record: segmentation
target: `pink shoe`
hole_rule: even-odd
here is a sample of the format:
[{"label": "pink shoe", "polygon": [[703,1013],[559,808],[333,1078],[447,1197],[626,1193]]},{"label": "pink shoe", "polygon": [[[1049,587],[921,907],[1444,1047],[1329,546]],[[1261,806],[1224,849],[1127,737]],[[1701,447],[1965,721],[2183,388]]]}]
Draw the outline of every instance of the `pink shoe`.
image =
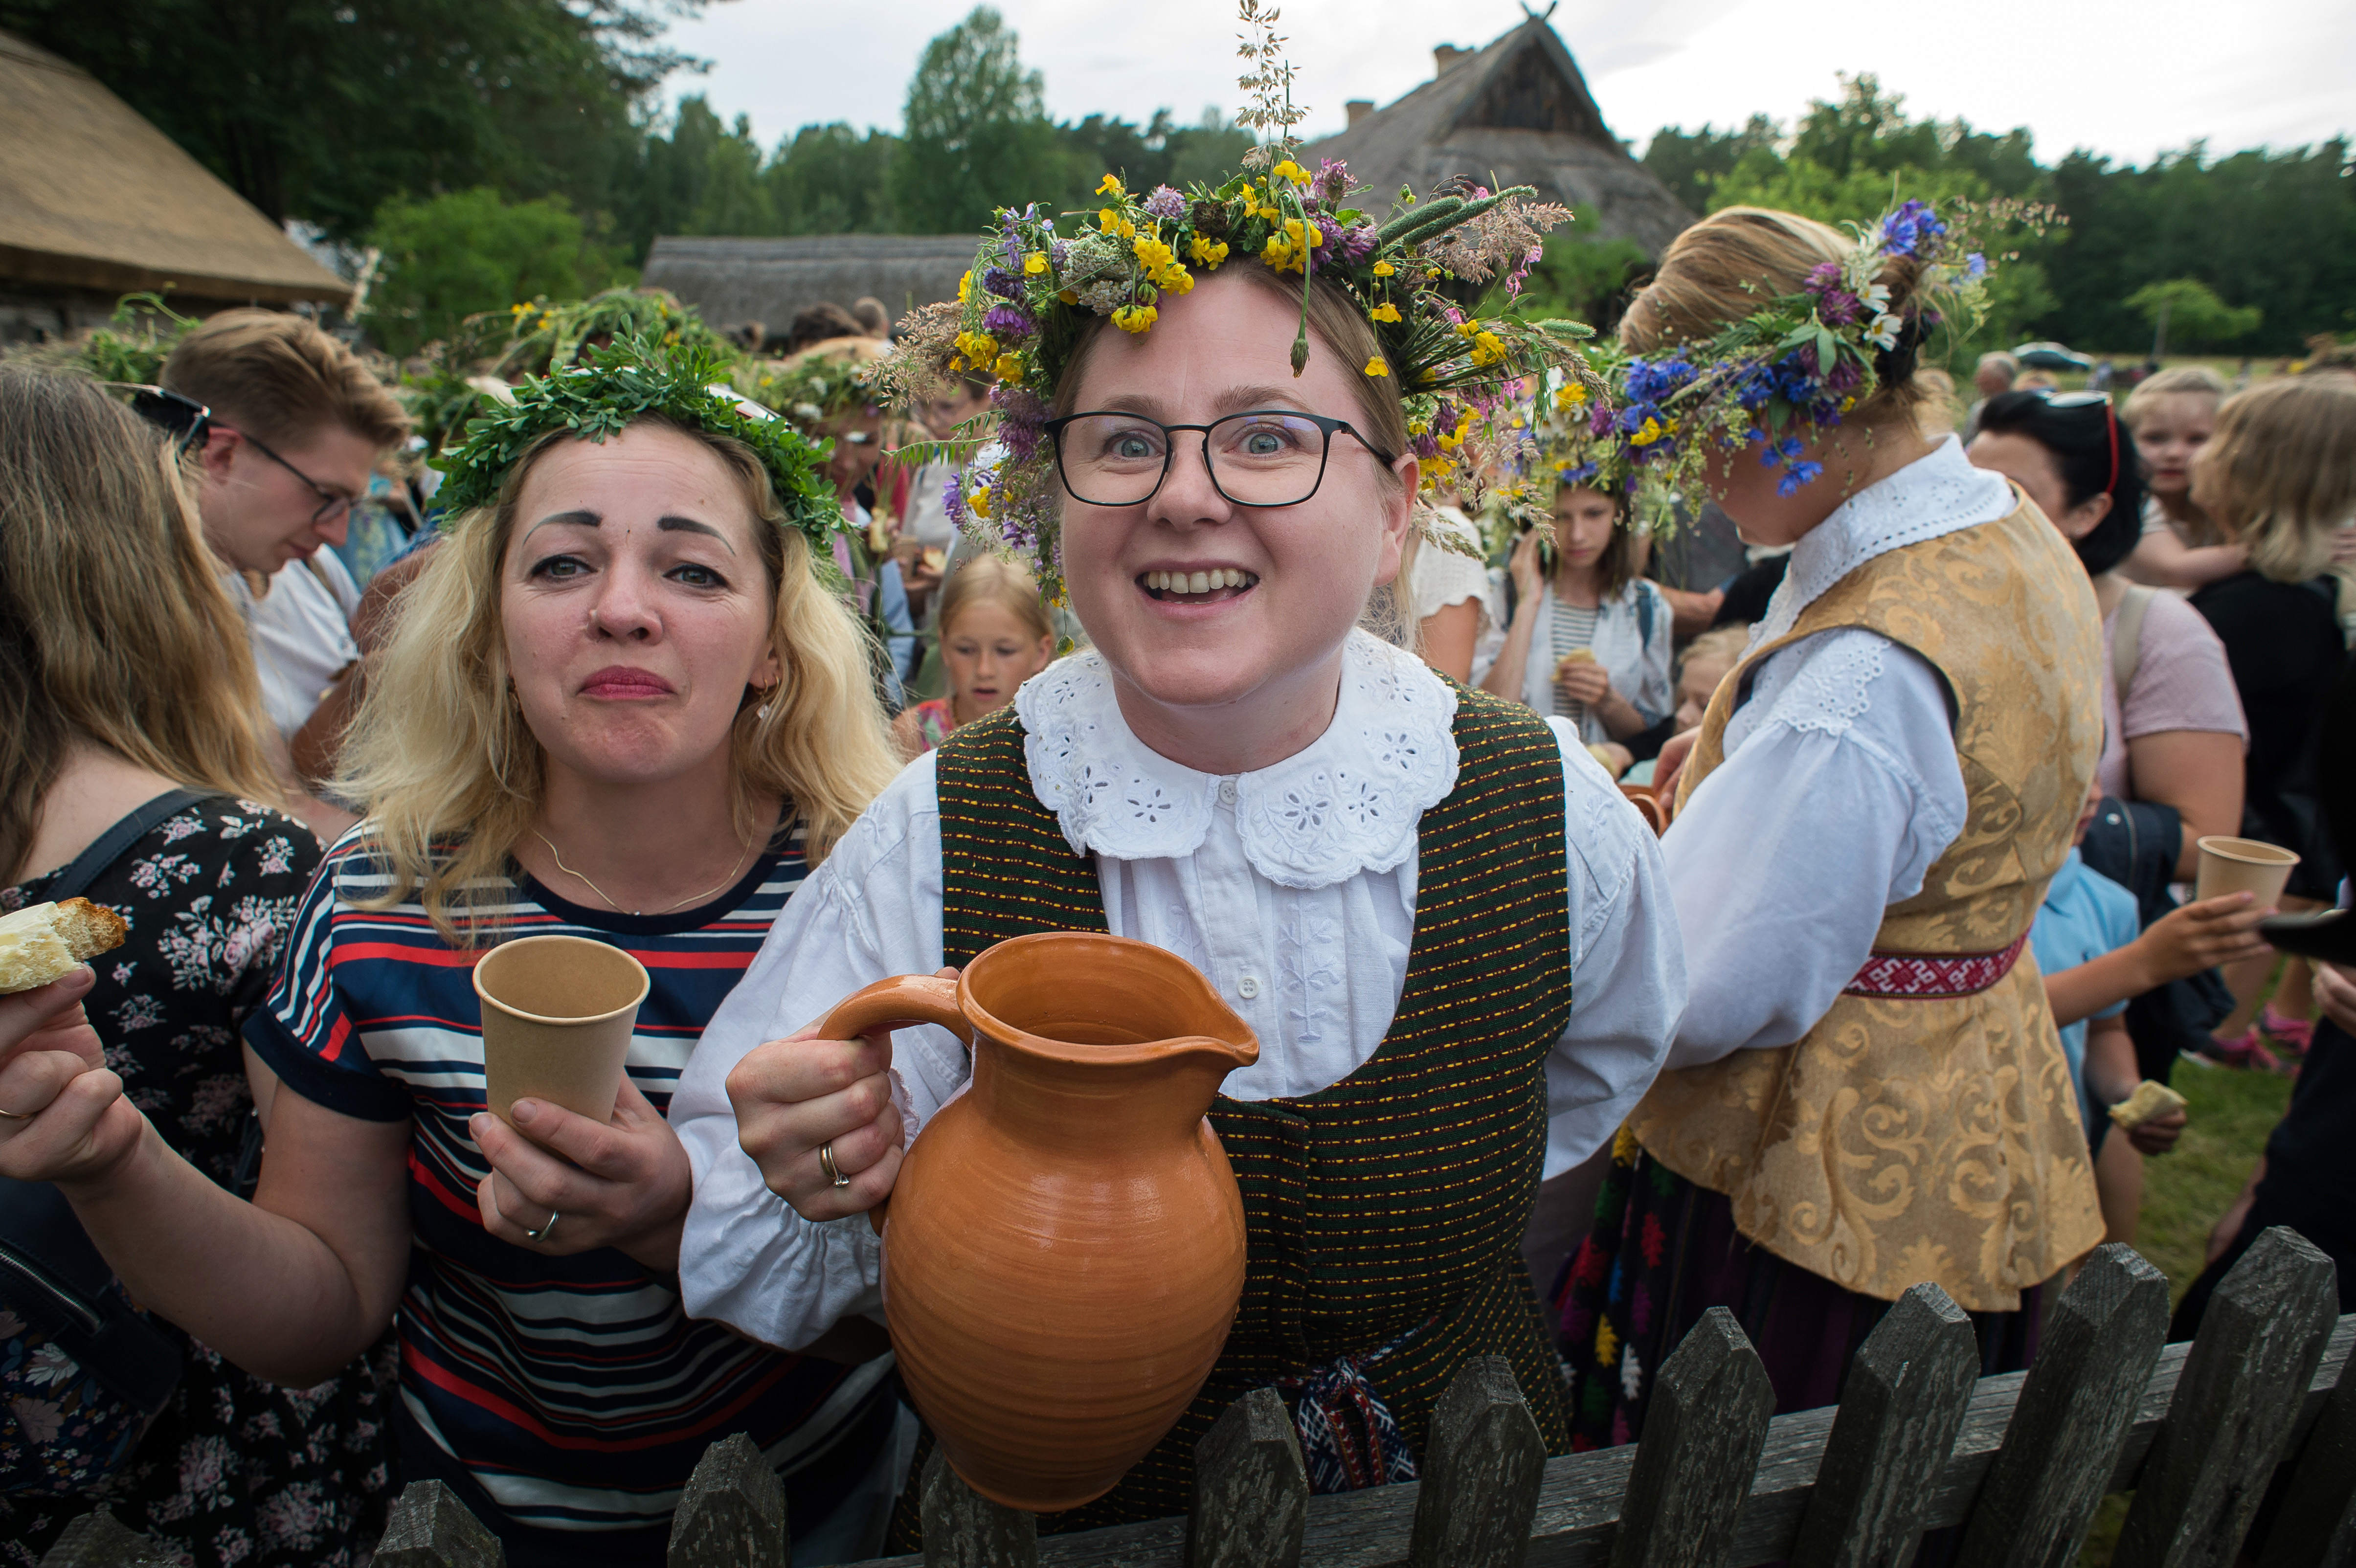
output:
[{"label": "pink shoe", "polygon": [[2254,1024],[2243,1036],[2230,1041],[2212,1037],[2211,1047],[2205,1055],[2219,1066],[2237,1069],[2253,1069],[2275,1072],[2282,1071],[2282,1063],[2265,1047]]},{"label": "pink shoe", "polygon": [[2311,1021],[2288,1017],[2277,1013],[2269,1002],[2263,1007],[2257,1026],[2278,1046],[2293,1056],[2303,1058],[2311,1047],[2314,1026]]}]

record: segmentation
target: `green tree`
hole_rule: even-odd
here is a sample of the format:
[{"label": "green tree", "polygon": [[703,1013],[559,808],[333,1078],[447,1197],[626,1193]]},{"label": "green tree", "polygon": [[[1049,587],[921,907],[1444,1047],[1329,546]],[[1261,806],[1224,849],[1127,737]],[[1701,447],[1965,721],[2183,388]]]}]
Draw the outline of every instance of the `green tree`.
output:
[{"label": "green tree", "polygon": [[629,238],[634,253],[642,255],[656,233],[761,236],[783,232],[771,186],[765,179],[763,153],[752,135],[749,118],[740,113],[733,128],[723,124],[701,94],[681,99],[666,136],[658,129],[648,134],[643,155],[642,200],[636,205]]},{"label": "green tree", "polygon": [[905,228],[918,232],[969,232],[985,226],[997,206],[1059,189],[1066,156],[1044,109],[1044,77],[1021,65],[1018,38],[995,10],[984,5],[927,44],[911,82],[905,104],[904,139],[894,157],[891,183],[894,207]]},{"label": "green tree", "polygon": [[871,130],[862,135],[845,124],[803,126],[788,143],[782,143],[763,175],[785,233],[894,232],[899,227],[893,206],[889,178],[901,139],[887,132]]},{"label": "green tree", "polygon": [[1543,258],[1532,267],[1516,306],[1522,315],[1536,319],[1566,317],[1586,322],[1601,333],[1612,331],[1625,310],[1633,284],[1649,272],[1654,263],[1644,248],[1626,237],[1602,237],[1595,209],[1582,205],[1574,209],[1574,222],[1547,236]]},{"label": "green tree", "polygon": [[1671,126],[1656,132],[1641,161],[1691,212],[1708,211],[1711,184],[1730,172],[1740,158],[1754,148],[1772,149],[1783,139],[1783,126],[1764,114],[1753,114],[1742,128],[1721,132],[1707,124],[1691,134]]},{"label": "green tree", "polygon": [[584,213],[605,209],[634,167],[639,136],[632,113],[685,58],[659,40],[670,18],[699,13],[705,0],[0,0],[0,26],[82,66],[273,220],[307,219],[341,240],[361,233],[387,198],[489,187],[513,199],[562,193]]},{"label": "green tree", "polygon": [[2228,347],[2257,328],[2265,314],[2260,306],[2230,306],[2206,285],[2195,278],[2178,278],[2147,285],[2129,296],[2125,303],[2171,341],[2184,347]]},{"label": "green tree", "polygon": [[620,280],[623,272],[585,236],[582,221],[559,197],[509,204],[487,187],[420,201],[398,197],[387,202],[367,237],[381,257],[363,318],[369,332],[390,353],[404,358],[427,342],[448,337],[467,316],[541,297],[574,299]]}]

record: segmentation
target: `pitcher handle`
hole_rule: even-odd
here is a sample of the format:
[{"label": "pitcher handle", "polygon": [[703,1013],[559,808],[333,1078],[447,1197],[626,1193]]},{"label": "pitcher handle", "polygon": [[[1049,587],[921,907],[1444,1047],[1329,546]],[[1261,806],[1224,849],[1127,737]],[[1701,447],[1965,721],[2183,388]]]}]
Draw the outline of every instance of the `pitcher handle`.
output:
[{"label": "pitcher handle", "polygon": [[[818,1026],[817,1037],[830,1040],[849,1040],[874,1031],[932,1024],[942,1027],[964,1039],[970,1030],[958,1004],[957,981],[942,977],[907,975],[884,979],[866,986],[837,1004]],[[867,1212],[872,1226],[881,1235],[889,1197]]]}]

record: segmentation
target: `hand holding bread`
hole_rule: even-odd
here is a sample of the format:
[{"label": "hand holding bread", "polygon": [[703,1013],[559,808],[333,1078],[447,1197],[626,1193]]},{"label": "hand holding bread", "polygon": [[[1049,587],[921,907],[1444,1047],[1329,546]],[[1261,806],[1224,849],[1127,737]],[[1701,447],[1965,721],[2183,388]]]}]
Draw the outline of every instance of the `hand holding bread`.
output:
[{"label": "hand holding bread", "polygon": [[58,903],[42,903],[0,917],[0,994],[28,991],[59,980],[94,956],[123,945],[128,929],[117,912],[78,897]]}]

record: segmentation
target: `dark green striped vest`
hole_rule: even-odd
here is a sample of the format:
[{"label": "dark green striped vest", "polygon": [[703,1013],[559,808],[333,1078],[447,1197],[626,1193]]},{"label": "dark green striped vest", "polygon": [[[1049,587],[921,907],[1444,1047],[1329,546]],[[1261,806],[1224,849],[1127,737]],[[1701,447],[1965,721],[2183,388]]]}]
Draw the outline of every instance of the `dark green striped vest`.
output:
[{"label": "dark green striped vest", "polygon": [[[1241,1185],[1248,1229],[1248,1283],[1226,1350],[1199,1395],[1155,1450],[1102,1499],[1041,1521],[1042,1530],[1084,1529],[1187,1512],[1194,1447],[1234,1398],[1399,1341],[1365,1372],[1417,1456],[1423,1455],[1431,1406],[1468,1356],[1507,1355],[1552,1453],[1569,1451],[1559,1366],[1519,1249],[1540,1176],[1547,1126],[1544,1062],[1569,1016],[1572,997],[1560,751],[1548,726],[1520,705],[1459,689],[1454,734],[1461,756],[1457,788],[1419,822],[1417,904],[1408,969],[1393,1025],[1374,1057],[1341,1082],[1304,1097],[1247,1102],[1221,1096],[1209,1114]],[[1076,854],[1029,784],[1021,724],[1011,707],[954,733],[937,756],[943,852],[945,962],[961,966],[996,941],[1042,929],[1107,929],[1094,858]]]}]

